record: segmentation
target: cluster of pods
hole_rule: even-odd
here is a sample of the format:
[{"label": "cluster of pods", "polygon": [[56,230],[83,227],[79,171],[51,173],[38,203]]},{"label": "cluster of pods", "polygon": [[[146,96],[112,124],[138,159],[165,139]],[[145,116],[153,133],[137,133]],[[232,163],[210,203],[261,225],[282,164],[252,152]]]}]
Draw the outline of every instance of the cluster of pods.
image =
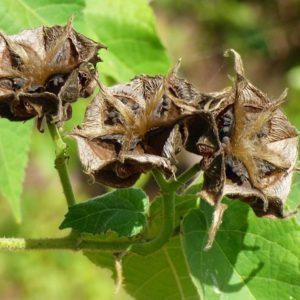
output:
[{"label": "cluster of pods", "polygon": [[81,97],[89,97],[98,84],[100,90],[88,106],[83,124],[69,134],[77,140],[80,158],[85,171],[93,176],[96,181],[109,186],[120,188],[132,186],[142,173],[158,168],[168,176],[175,176],[177,162],[176,156],[183,148],[199,156],[199,166],[205,176],[200,196],[216,208],[210,234],[210,244],[221,220],[223,212],[226,207],[221,201],[225,195],[248,203],[258,216],[271,216],[283,219],[295,212],[285,213],[283,207],[290,190],[293,172],[296,168],[298,152],[298,133],[278,107],[285,101],[286,91],[277,99],[271,100],[245,78],[241,57],[233,50],[227,50],[225,55],[233,55],[236,75],[231,87],[212,93],[201,93],[187,81],[177,77],[178,64],[165,76],[137,76],[129,82],[105,88],[98,79],[96,65],[100,60],[97,53],[104,46],[87,38],[74,30],[71,21],[65,26],[43,27],[24,31],[14,36],[0,35],[0,116],[13,121],[24,121],[37,116],[39,130],[43,119],[61,125],[72,116],[71,104]]}]

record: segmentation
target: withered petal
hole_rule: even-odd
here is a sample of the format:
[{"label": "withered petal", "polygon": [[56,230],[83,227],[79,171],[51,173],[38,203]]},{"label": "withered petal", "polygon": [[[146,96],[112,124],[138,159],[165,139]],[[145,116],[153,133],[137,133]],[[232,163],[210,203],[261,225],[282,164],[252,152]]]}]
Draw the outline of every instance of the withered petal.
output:
[{"label": "withered petal", "polygon": [[221,153],[215,157],[209,166],[207,170],[204,171],[204,179],[202,189],[199,195],[203,198],[210,204],[214,206],[218,204],[221,201],[224,194],[225,172],[224,155]]}]

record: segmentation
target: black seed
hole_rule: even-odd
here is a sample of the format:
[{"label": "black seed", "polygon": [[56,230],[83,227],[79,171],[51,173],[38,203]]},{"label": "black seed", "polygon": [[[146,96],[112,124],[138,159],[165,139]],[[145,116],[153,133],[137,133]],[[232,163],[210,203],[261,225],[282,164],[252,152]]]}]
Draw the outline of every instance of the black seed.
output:
[{"label": "black seed", "polygon": [[89,75],[87,73],[83,72],[79,72],[79,81],[82,86],[84,86],[88,83],[89,79]]},{"label": "black seed", "polygon": [[169,110],[170,108],[170,103],[168,99],[165,95],[163,95],[162,100],[160,104],[157,108],[156,113],[159,115],[163,114],[164,112]]},{"label": "black seed", "polygon": [[230,107],[219,117],[218,121],[219,135],[221,141],[223,141],[224,136],[225,137],[229,137],[231,136],[234,125],[234,116],[233,109],[234,108]]},{"label": "black seed", "polygon": [[140,106],[139,105],[138,103],[134,103],[131,107],[132,110],[138,110]]},{"label": "black seed", "polygon": [[30,93],[39,93],[44,91],[44,87],[41,85],[37,84],[33,84],[28,88],[27,92]]},{"label": "black seed", "polygon": [[226,177],[230,179],[239,185],[241,185],[248,180],[248,173],[245,167],[242,162],[234,157],[230,156],[226,156],[225,162],[226,172]]},{"label": "black seed", "polygon": [[113,124],[120,123],[120,118],[118,117],[116,117],[112,119]]},{"label": "black seed", "polygon": [[223,144],[228,145],[230,142],[230,138],[228,136],[224,136],[221,141]]},{"label": "black seed", "polygon": [[119,115],[117,111],[113,110],[114,111],[110,111],[108,114],[108,117],[112,119],[113,118],[118,117],[118,115]]},{"label": "black seed", "polygon": [[261,131],[257,133],[257,137],[259,138],[263,138],[267,136],[269,132],[269,128],[266,126],[264,126]]},{"label": "black seed", "polygon": [[231,132],[230,131],[230,127],[228,126],[224,127],[221,129],[221,131],[223,134]]},{"label": "black seed", "polygon": [[20,56],[15,54],[11,54],[11,60],[13,67],[19,69],[23,64],[23,62]]},{"label": "black seed", "polygon": [[120,99],[123,104],[127,104],[128,103],[128,99],[124,97],[123,97]]},{"label": "black seed", "polygon": [[65,75],[61,74],[57,74],[52,76],[47,80],[45,87],[46,85],[46,91],[51,92],[55,94],[58,94],[65,81]]},{"label": "black seed", "polygon": [[168,110],[170,107],[170,102],[169,102],[167,97],[164,95],[162,98],[162,104],[161,104],[163,109],[166,110]]},{"label": "black seed", "polygon": [[22,88],[22,86],[23,88],[25,84],[25,80],[23,78],[17,77],[15,78],[13,78],[12,81],[12,86],[14,90],[18,90]]}]

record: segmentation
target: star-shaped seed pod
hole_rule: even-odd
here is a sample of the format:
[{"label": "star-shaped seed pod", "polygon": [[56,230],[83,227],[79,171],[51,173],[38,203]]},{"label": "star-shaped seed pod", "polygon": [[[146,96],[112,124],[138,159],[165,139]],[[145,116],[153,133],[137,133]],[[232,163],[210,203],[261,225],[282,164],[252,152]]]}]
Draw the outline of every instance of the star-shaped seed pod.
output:
[{"label": "star-shaped seed pod", "polygon": [[96,181],[112,187],[127,187],[133,185],[142,173],[154,168],[159,168],[169,175],[174,174],[176,161],[175,155],[181,150],[183,136],[180,121],[197,111],[198,94],[188,82],[178,78],[176,74],[179,64],[165,77],[161,76],[138,76],[128,83],[124,84],[119,84],[109,88],[102,87],[100,92],[88,106],[83,125],[70,134],[77,140],[80,158],[86,173],[91,174]]},{"label": "star-shaped seed pod", "polygon": [[[282,104],[286,96],[286,91],[277,100],[273,101],[250,83],[245,77],[241,58],[238,53],[233,50],[227,50],[226,55],[233,53],[237,78],[235,84],[231,91],[227,91],[218,98],[221,102],[215,115],[215,129],[218,133],[219,139],[215,146],[217,150],[212,157],[212,162],[205,171],[203,189],[200,194],[206,200],[215,207],[213,222],[209,234],[209,239],[206,249],[210,248],[226,207],[221,201],[226,194],[233,199],[238,199],[249,204],[258,217],[287,218],[296,212],[284,212],[284,205],[290,190],[293,172],[295,168],[298,155],[298,133],[278,107]],[[198,151],[201,155],[201,143],[197,142]]]},{"label": "star-shaped seed pod", "polygon": [[71,18],[66,26],[42,27],[23,31],[17,35],[7,36],[0,32],[0,116],[13,121],[23,121],[37,116],[40,121],[45,115],[53,122],[60,123],[70,118],[71,114],[70,104],[79,98],[91,95],[96,85],[94,66],[101,60],[97,55],[99,50],[105,46],[91,40],[77,32],[72,27]]}]

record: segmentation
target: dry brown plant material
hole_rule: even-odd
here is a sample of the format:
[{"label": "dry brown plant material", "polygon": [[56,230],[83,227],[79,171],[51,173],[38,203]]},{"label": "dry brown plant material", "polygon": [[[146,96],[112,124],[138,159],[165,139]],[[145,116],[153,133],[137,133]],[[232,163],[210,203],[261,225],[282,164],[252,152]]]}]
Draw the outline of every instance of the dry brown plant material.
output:
[{"label": "dry brown plant material", "polygon": [[165,77],[161,76],[138,76],[129,83],[121,84],[108,88],[102,87],[100,93],[96,96],[87,109],[84,124],[70,134],[77,139],[80,158],[86,172],[94,177],[96,181],[113,187],[125,187],[133,185],[142,173],[157,167],[170,176],[176,172],[176,155],[181,149],[183,136],[180,121],[197,111],[198,94],[189,83],[184,80],[177,78],[176,74],[179,64]]},{"label": "dry brown plant material", "polygon": [[86,97],[91,95],[96,85],[94,66],[101,60],[97,55],[99,50],[104,46],[89,39],[76,31],[72,27],[72,20],[65,26],[41,27],[23,31],[16,35],[8,36],[0,33],[0,116],[13,121],[23,121],[37,116],[40,122],[45,115],[53,122],[60,123],[71,117],[71,108],[70,103],[74,102],[80,97]]},{"label": "dry brown plant material", "polygon": [[215,153],[213,162],[205,172],[203,190],[199,194],[211,204],[215,206],[214,220],[209,233],[209,240],[206,248],[211,247],[216,231],[220,224],[226,206],[220,202],[226,194],[231,198],[238,199],[249,204],[257,215],[278,218],[285,218],[293,215],[296,211],[284,213],[284,206],[291,187],[292,175],[296,165],[298,154],[298,132],[288,121],[286,117],[278,107],[282,104],[286,96],[286,91],[276,100],[272,101],[245,78],[242,62],[238,53],[230,49],[226,54],[232,53],[234,56],[237,79],[230,93],[227,91],[223,93],[223,97],[219,97],[221,104],[216,115],[216,122],[219,134],[219,140],[221,144],[221,151]]},{"label": "dry brown plant material", "polygon": [[203,187],[200,193],[201,197],[215,207],[212,224],[209,231],[209,237],[206,249],[210,248],[222,219],[223,214],[227,206],[221,202],[226,195],[233,199],[238,199],[250,205],[258,217],[285,218],[294,214],[296,211],[284,213],[284,207],[291,185],[293,171],[295,170],[298,153],[298,133],[279,108],[286,96],[286,91],[276,100],[271,100],[245,78],[242,61],[238,53],[229,49],[226,54],[233,54],[235,63],[236,77],[233,87],[215,93],[205,94],[200,93],[189,83],[176,76],[178,65],[166,76],[138,76],[129,83],[121,84],[108,88],[101,86],[100,92],[88,106],[83,125],[70,133],[78,142],[79,153],[85,172],[93,176],[95,180],[106,185],[119,188],[132,186],[141,174],[157,167],[168,175],[176,174],[176,154],[183,148],[201,156],[200,166],[204,173]]}]

